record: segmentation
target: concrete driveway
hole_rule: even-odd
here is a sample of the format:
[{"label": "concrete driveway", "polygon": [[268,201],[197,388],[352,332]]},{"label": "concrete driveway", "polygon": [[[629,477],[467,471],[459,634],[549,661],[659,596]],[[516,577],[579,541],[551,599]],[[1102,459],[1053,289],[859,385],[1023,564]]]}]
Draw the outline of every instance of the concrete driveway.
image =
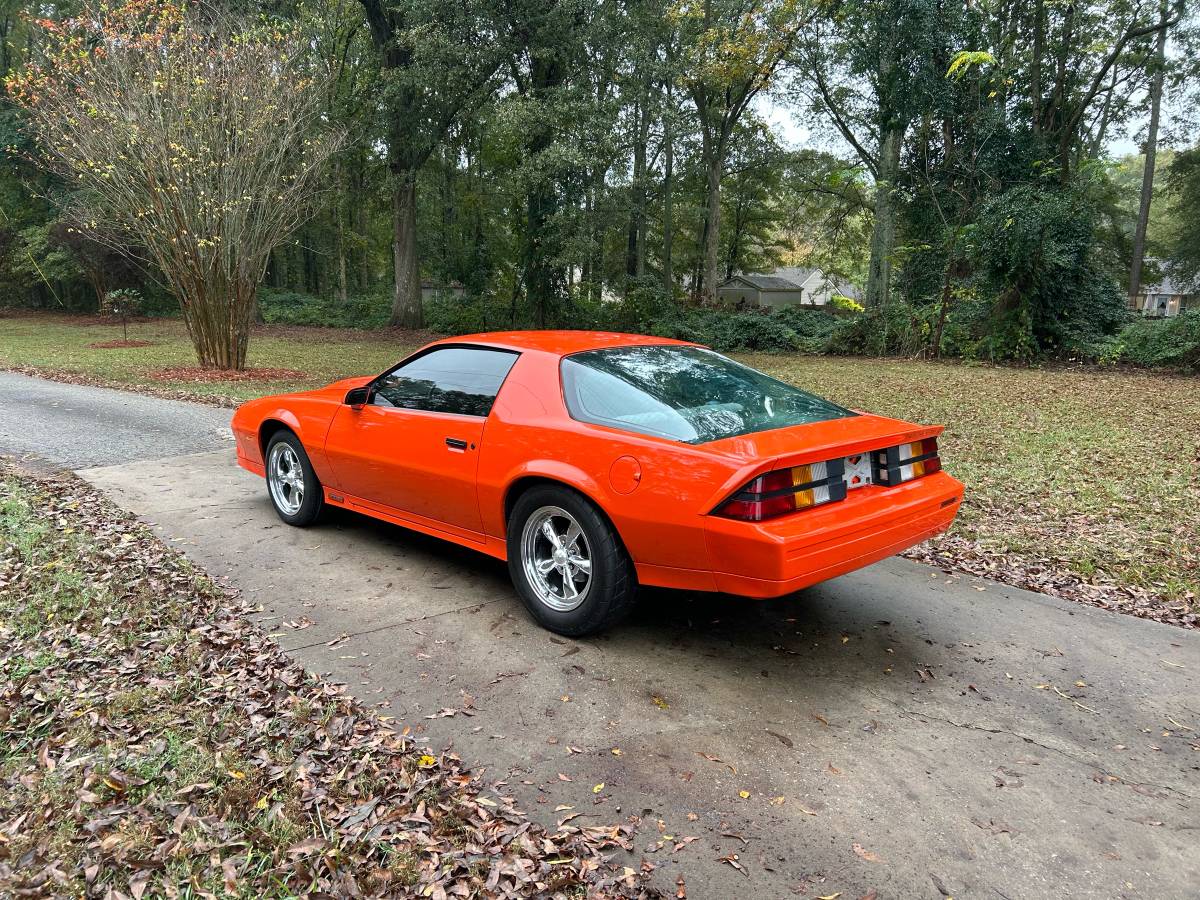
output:
[{"label": "concrete driveway", "polygon": [[[681,872],[690,898],[860,897],[876,890],[878,897],[1196,897],[1200,873],[1200,635],[978,580],[952,577],[897,558],[776,602],[648,590],[633,622],[603,637],[576,642],[548,634],[527,619],[501,565],[480,555],[343,512],[309,531],[285,527],[270,509],[262,482],[234,467],[231,449],[176,455],[153,452],[134,441],[127,463],[82,469],[82,475],[141,516],[209,573],[262,604],[262,625],[309,668],[345,682],[361,699],[419,731],[436,747],[451,745],[490,779],[505,778],[531,814],[547,823],[578,812],[589,823],[641,816],[637,853],[626,863],[653,862],[655,883],[674,893]],[[12,426],[39,397],[31,387],[0,404],[0,453]],[[98,418],[90,427],[109,452],[124,441],[120,428]],[[92,388],[74,388],[72,422],[90,402]],[[54,422],[42,434],[53,444]]]}]

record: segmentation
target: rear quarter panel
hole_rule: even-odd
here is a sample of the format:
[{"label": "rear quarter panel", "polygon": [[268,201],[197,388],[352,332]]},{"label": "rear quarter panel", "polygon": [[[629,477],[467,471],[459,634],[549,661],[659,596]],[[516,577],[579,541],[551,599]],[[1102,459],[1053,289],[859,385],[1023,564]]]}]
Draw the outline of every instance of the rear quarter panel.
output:
[{"label": "rear quarter panel", "polygon": [[[711,567],[705,538],[704,515],[720,498],[740,485],[748,465],[742,460],[687,445],[576,422],[567,415],[559,380],[559,357],[550,354],[526,353],[518,360],[499,394],[484,435],[477,479],[484,532],[500,540],[505,536],[505,495],[523,477],[538,476],[566,483],[596,502],[612,521],[646,583],[690,583],[688,573],[696,573],[694,586],[711,589]],[[615,461],[627,455],[636,459],[641,476],[634,489],[624,494],[616,488],[609,474]],[[678,579],[654,577],[652,566],[680,570]]]}]

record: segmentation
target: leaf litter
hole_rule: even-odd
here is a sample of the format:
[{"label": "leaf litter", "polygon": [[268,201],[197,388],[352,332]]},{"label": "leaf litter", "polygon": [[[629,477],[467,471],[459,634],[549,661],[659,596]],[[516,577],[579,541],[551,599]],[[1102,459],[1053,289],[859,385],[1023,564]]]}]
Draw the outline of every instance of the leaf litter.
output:
[{"label": "leaf litter", "polygon": [[643,871],[615,865],[609,854],[632,848],[629,824],[578,826],[565,819],[553,832],[527,819],[501,782],[486,785],[452,753],[418,746],[344,691],[302,669],[248,618],[253,608],[213,583],[139,523],[75,476],[39,477],[7,467],[0,471],[0,685],[0,740],[8,750],[0,764],[0,894],[134,897],[195,895],[298,896],[653,897]]}]

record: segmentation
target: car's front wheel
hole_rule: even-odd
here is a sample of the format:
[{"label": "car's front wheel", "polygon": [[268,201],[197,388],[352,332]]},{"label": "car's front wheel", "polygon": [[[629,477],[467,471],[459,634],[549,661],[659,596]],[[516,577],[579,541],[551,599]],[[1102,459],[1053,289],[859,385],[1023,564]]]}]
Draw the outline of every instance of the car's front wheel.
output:
[{"label": "car's front wheel", "polygon": [[323,490],[299,438],[291,431],[278,431],[269,441],[266,454],[266,477],[269,496],[276,511],[282,520],[288,524],[300,527],[311,525],[319,518],[323,504]]},{"label": "car's front wheel", "polygon": [[577,637],[601,631],[619,622],[632,608],[636,600],[637,584],[635,569],[614,529],[590,502],[569,488],[548,485],[531,488],[518,499],[509,518],[507,536],[509,572],[525,605],[541,625],[556,633]]}]

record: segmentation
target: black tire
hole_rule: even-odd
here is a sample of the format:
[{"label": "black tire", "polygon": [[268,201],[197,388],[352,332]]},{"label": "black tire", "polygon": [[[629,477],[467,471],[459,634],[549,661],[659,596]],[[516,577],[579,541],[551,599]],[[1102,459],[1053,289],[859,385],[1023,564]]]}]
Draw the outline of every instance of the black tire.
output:
[{"label": "black tire", "polygon": [[[300,440],[292,431],[280,430],[271,437],[264,456],[269,498],[279,517],[287,524],[298,527],[306,527],[313,524],[319,519],[324,506],[323,489]],[[276,453],[286,456],[287,448],[291,451],[292,457],[299,465],[302,476],[302,489],[298,508],[290,509],[280,503],[273,485],[273,466]]]},{"label": "black tire", "polygon": [[[550,485],[539,485],[528,490],[519,497],[509,517],[507,528],[508,563],[510,575],[519,595],[532,616],[546,629],[565,636],[580,637],[610,628],[627,616],[635,604],[638,586],[635,569],[619,537],[606,519],[589,500],[569,488]],[[554,608],[544,600],[526,570],[526,557],[523,549],[526,527],[530,526],[532,535],[540,532],[530,523],[543,520],[547,508],[556,508],[566,512],[578,525],[586,544],[582,546],[590,565],[590,573],[578,605],[568,610]],[[555,571],[550,574],[557,575],[561,587],[563,577]]]}]

